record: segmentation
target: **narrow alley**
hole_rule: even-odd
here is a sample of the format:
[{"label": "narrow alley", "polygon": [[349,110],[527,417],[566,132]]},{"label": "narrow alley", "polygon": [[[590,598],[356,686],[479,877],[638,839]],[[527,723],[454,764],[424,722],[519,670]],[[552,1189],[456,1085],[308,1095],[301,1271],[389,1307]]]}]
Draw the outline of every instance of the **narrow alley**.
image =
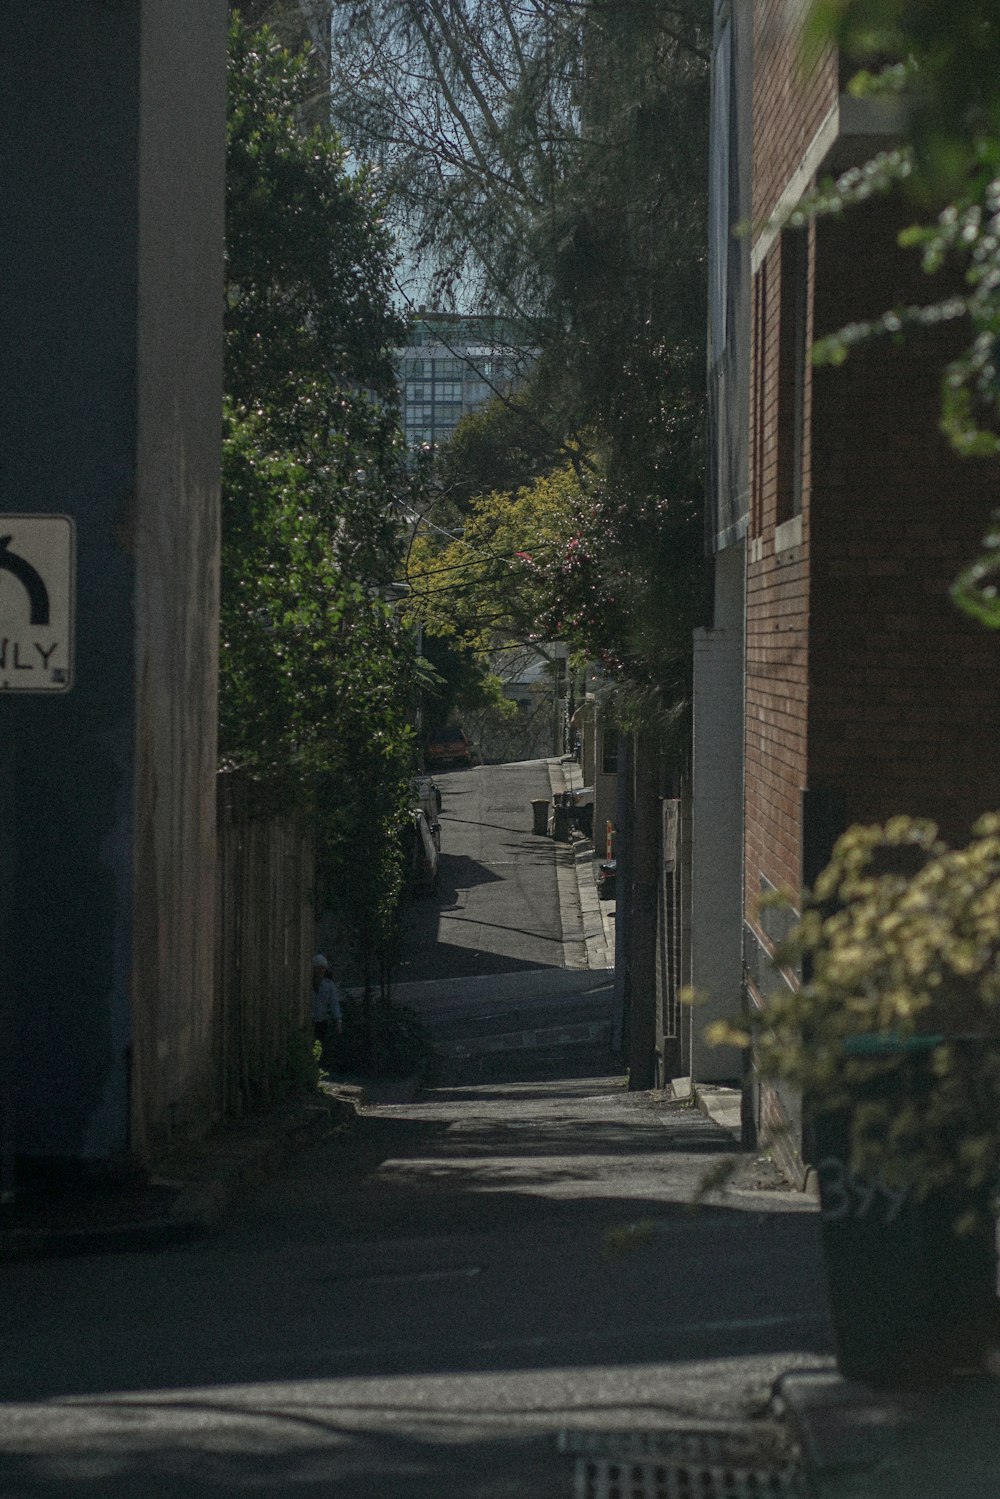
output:
[{"label": "narrow alley", "polygon": [[[740,1463],[774,1494],[795,1492],[783,1433],[767,1411],[772,1382],[789,1369],[827,1365],[829,1346],[815,1209],[765,1162],[742,1156],[730,1181],[695,1207],[700,1183],[736,1149],[729,1135],[690,1105],[626,1091],[625,1079],[609,1069],[606,1035],[509,1050],[477,1048],[475,1037],[541,1032],[568,1005],[610,1008],[606,975],[563,967],[560,943],[579,937],[559,916],[556,849],[541,840],[522,866],[520,832],[536,766],[475,769],[446,780],[443,849],[452,851],[452,879],[420,916],[453,933],[457,910],[474,911],[478,937],[467,961],[482,964],[486,932],[506,932],[516,983],[504,976],[503,941],[491,939],[490,969],[467,980],[487,990],[463,1009],[455,1000],[457,958],[447,965],[436,1012],[429,946],[409,987],[441,1021],[451,1052],[446,1079],[418,1094],[365,1105],[354,1129],[334,1131],[295,1158],[211,1238],[155,1253],[52,1259],[7,1267],[4,1283],[0,1487],[4,1499],[74,1496],[219,1496],[239,1488],[267,1494],[368,1499],[553,1499],[614,1493],[608,1477],[622,1453],[697,1452],[704,1471]],[[515,955],[545,936],[549,961],[517,970]],[[510,840],[510,874],[500,878],[493,837]],[[477,881],[462,827],[493,879]],[[572,972],[581,988],[575,997],[552,990]],[[510,822],[490,814],[503,796]]]}]

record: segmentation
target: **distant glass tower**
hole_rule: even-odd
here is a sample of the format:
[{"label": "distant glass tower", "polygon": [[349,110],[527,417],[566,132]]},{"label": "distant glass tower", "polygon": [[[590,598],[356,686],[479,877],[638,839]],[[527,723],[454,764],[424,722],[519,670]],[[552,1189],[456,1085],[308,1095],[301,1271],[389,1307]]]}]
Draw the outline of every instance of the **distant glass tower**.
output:
[{"label": "distant glass tower", "polygon": [[447,314],[420,309],[411,328],[409,343],[397,355],[405,436],[408,446],[441,445],[451,437],[460,419],[499,394],[508,394],[523,379],[534,355],[508,321],[490,316]]}]

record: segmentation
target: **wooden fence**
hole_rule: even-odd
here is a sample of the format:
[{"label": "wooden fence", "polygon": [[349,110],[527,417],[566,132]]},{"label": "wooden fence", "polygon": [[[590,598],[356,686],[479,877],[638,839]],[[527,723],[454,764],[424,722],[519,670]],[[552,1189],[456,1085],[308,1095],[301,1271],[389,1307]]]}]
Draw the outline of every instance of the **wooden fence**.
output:
[{"label": "wooden fence", "polygon": [[218,869],[217,873],[215,1066],[220,1114],[231,1118],[278,1096],[286,1089],[298,1046],[301,1058],[302,1037],[311,1037],[309,999],[314,931],[314,847],[312,827],[301,819],[267,806],[259,789],[236,771],[218,775]]}]

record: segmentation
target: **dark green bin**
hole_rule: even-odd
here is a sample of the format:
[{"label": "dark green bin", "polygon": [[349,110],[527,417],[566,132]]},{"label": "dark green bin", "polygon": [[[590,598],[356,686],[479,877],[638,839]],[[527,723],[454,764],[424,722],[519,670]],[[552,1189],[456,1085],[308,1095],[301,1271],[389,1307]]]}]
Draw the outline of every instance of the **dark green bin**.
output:
[{"label": "dark green bin", "polygon": [[533,799],[531,803],[533,820],[533,834],[538,835],[546,835],[548,830],[548,817],[551,803],[548,798]]},{"label": "dark green bin", "polygon": [[[859,1180],[850,1171],[850,1110],[816,1112],[812,1118],[814,1158],[820,1185],[823,1245],[838,1366],[843,1376],[876,1386],[916,1387],[938,1383],[956,1371],[979,1365],[995,1327],[997,1260],[990,1188],[940,1190],[921,1200],[912,1192],[901,1194],[880,1182]],[[860,1036],[847,1049],[855,1055],[875,1056],[903,1052],[897,1071],[858,1085],[857,1101],[876,1098],[881,1102],[927,1094],[932,1080],[930,1056],[943,1037],[921,1037],[905,1041]],[[955,1222],[972,1208],[979,1224],[972,1233],[956,1235]]]}]

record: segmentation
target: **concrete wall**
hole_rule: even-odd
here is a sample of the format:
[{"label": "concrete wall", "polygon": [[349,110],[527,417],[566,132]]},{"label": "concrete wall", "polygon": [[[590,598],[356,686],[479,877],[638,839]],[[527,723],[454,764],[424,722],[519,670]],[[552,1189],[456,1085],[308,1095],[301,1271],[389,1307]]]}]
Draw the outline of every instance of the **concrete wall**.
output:
[{"label": "concrete wall", "polygon": [[147,1140],[153,1119],[169,1128],[172,1104],[200,1091],[206,1014],[211,1014],[212,784],[207,772],[214,759],[215,606],[226,11],[220,0],[81,0],[69,8],[22,4],[4,18],[5,65],[0,124],[4,145],[4,352],[8,364],[0,396],[0,511],[71,515],[76,523],[75,680],[70,691],[54,695],[0,694],[0,1014],[5,1040],[0,1096],[4,1134],[22,1154],[109,1161]]},{"label": "concrete wall", "polygon": [[604,762],[604,737],[606,733],[617,752],[618,732],[599,724],[597,705],[592,698],[581,704],[575,715],[576,732],[580,734],[582,784],[594,789],[593,839],[595,856],[602,859],[606,857],[607,823],[615,824],[617,809],[617,774],[605,774],[601,768]]},{"label": "concrete wall", "polygon": [[141,127],[139,141],[139,279],[137,365],[137,486],[135,520],[136,658],[136,915],[133,975],[133,1143],[140,1147],[201,1124],[216,1107],[212,1073],[215,877],[215,808],[219,538],[219,488],[225,139],[226,7],[222,0],[145,0],[141,41]]},{"label": "concrete wall", "polygon": [[714,628],[695,631],[694,657],[691,904],[692,908],[691,983],[708,997],[693,1015],[691,1072],[700,1081],[741,1078],[742,1056],[733,1048],[709,1047],[703,1040],[705,1026],[715,1019],[734,1019],[740,1015],[742,986],[743,706],[743,617],[744,547],[735,545],[716,557],[716,603]]}]

